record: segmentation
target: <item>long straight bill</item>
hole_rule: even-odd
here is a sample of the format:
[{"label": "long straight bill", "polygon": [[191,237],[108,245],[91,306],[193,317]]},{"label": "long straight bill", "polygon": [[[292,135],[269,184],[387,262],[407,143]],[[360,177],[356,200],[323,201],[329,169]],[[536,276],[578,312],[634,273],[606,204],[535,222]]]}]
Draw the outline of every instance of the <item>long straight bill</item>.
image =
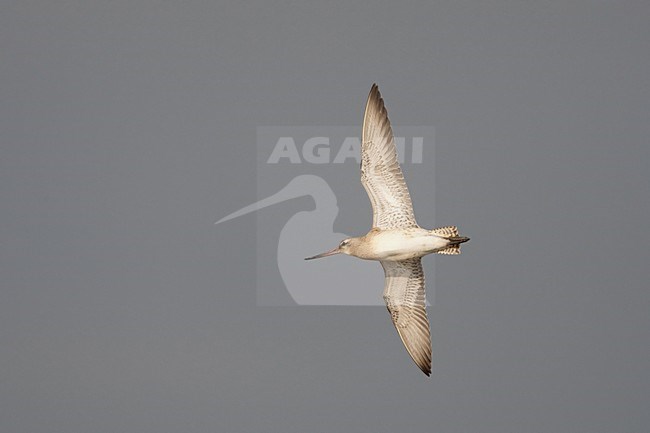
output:
[{"label": "long straight bill", "polygon": [[311,260],[325,257],[333,255],[340,253],[339,248],[337,247],[332,250],[310,257],[304,259],[307,260]]}]

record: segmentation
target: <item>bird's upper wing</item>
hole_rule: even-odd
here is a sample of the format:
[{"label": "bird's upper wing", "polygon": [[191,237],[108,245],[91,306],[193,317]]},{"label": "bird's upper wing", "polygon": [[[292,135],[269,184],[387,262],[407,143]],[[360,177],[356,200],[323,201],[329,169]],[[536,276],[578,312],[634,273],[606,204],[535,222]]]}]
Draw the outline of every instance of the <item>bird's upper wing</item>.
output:
[{"label": "bird's upper wing", "polygon": [[398,161],[396,148],[392,131],[383,100],[376,84],[373,84],[368,98],[364,117],[361,156],[361,181],[370,199],[373,209],[373,227],[386,229],[414,227],[418,226],[414,216],[410,195]]},{"label": "bird's upper wing", "polygon": [[421,370],[428,376],[431,372],[431,344],[429,324],[426,312],[426,307],[424,280],[424,274],[420,258],[415,258],[402,261],[381,261],[385,274],[385,286],[383,296],[397,331],[409,354]]}]

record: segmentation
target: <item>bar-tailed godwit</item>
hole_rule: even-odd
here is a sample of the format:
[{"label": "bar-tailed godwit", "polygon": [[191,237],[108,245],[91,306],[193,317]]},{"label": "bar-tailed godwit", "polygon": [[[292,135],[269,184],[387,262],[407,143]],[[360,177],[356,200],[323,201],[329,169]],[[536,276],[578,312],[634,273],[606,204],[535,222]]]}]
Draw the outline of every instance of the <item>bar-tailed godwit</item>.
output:
[{"label": "bar-tailed godwit", "polygon": [[376,84],[373,84],[366,105],[362,134],[361,165],[361,181],[369,197],[373,210],[373,227],[365,236],[344,239],[335,249],[305,259],[309,260],[341,253],[367,260],[380,261],[385,273],[384,300],[399,335],[408,352],[417,365],[428,377],[431,373],[431,344],[429,324],[426,312],[425,283],[421,257],[431,253],[460,255],[460,244],[469,241],[467,237],[459,236],[456,226],[449,226],[428,230],[420,227],[415,220],[410,195],[399,164],[393,134],[383,100]]}]

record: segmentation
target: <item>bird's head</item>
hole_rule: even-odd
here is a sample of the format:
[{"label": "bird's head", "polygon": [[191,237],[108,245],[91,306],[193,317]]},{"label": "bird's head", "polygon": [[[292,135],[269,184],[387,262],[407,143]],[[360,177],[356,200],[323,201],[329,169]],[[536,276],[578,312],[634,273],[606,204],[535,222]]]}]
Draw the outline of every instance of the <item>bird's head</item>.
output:
[{"label": "bird's head", "polygon": [[311,257],[305,258],[305,260],[310,260],[329,256],[342,253],[349,255],[353,254],[355,248],[359,242],[359,238],[348,238],[341,241],[337,247],[331,250]]},{"label": "bird's head", "polygon": [[350,255],[353,249],[356,245],[357,243],[357,239],[355,238],[348,238],[341,241],[338,247],[339,252],[341,253]]}]

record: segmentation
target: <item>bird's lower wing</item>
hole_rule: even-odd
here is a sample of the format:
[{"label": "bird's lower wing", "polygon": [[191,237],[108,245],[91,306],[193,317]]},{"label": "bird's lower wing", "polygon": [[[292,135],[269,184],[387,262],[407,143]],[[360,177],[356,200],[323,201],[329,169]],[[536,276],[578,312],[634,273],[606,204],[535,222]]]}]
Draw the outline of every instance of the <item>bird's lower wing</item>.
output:
[{"label": "bird's lower wing", "polygon": [[386,229],[397,228],[418,227],[413,211],[410,195],[399,164],[392,130],[383,100],[375,83],[369,94],[364,116],[361,156],[361,181],[370,199],[373,209],[373,227]]},{"label": "bird's lower wing", "polygon": [[421,370],[428,376],[431,372],[431,344],[429,324],[426,312],[425,285],[424,274],[420,258],[401,261],[381,261],[385,274],[385,286],[383,296],[394,324],[409,354]]}]

